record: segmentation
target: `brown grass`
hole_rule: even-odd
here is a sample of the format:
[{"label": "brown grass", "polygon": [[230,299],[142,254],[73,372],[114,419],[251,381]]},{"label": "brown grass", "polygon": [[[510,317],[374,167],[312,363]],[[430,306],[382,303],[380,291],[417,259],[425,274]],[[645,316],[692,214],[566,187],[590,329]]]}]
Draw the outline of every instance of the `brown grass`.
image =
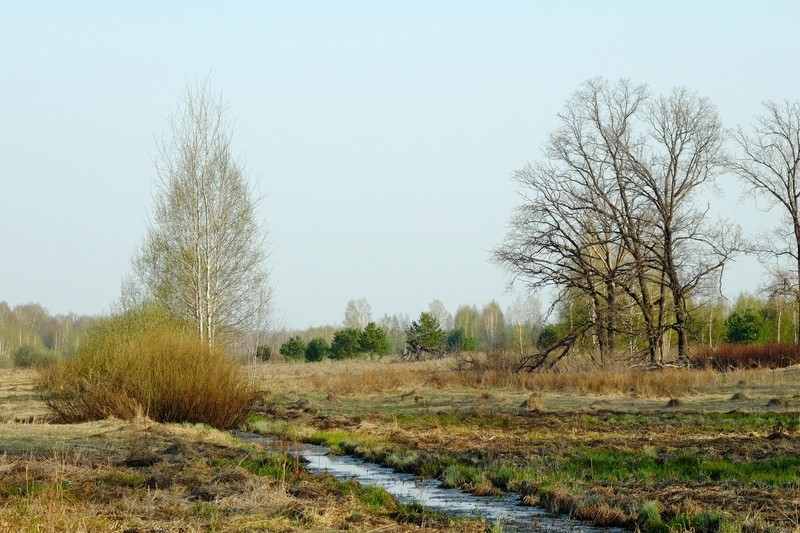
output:
[{"label": "brown grass", "polygon": [[710,369],[698,370],[670,368],[659,371],[628,370],[624,371],[593,371],[534,373],[515,373],[499,370],[475,371],[457,371],[454,358],[433,361],[413,362],[396,362],[385,360],[379,362],[335,361],[302,365],[261,365],[259,372],[272,388],[282,390],[318,390],[334,397],[341,395],[365,394],[422,389],[504,389],[528,392],[574,393],[587,394],[621,394],[648,397],[670,397],[707,391],[715,387],[717,373]]},{"label": "brown grass", "polygon": [[[265,409],[272,415],[295,409],[327,415],[410,415],[422,409],[428,412],[455,410],[462,416],[499,416],[510,413],[532,416],[536,413],[554,413],[568,411],[664,412],[669,399],[678,398],[682,403],[680,411],[755,412],[763,409],[769,399],[781,396],[789,398],[800,393],[800,366],[770,370],[739,370],[721,373],[708,369],[665,368],[657,371],[635,370],[514,374],[496,371],[478,372],[458,372],[453,358],[439,360],[412,362],[396,362],[390,358],[375,362],[361,361],[331,361],[309,364],[260,364],[254,370],[257,381],[267,390]],[[777,406],[777,410],[791,410],[794,404]],[[744,396],[733,404],[731,398],[736,392]]]},{"label": "brown grass", "polygon": [[0,423],[11,421],[22,422],[41,422],[52,418],[52,414],[45,404],[41,402],[34,385],[36,374],[35,370],[3,368],[0,371]]}]

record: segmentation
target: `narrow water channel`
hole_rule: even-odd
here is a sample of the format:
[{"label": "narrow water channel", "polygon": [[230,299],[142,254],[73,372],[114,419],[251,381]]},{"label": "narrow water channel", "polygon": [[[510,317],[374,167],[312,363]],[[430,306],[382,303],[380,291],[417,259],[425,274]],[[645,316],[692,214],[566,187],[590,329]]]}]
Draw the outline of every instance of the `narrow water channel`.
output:
[{"label": "narrow water channel", "polygon": [[[483,517],[492,523],[500,523],[504,533],[542,532],[600,533],[623,532],[618,528],[598,528],[560,516],[550,514],[539,508],[520,505],[517,495],[511,494],[501,498],[476,496],[459,490],[441,488],[437,480],[418,478],[412,474],[402,473],[348,456],[327,455],[328,449],[321,446],[303,444],[289,451],[305,459],[307,469],[313,473],[328,473],[341,480],[355,480],[362,484],[381,487],[394,496],[400,503],[415,503],[457,517]],[[236,432],[235,437],[243,440],[256,441],[270,448],[271,439],[260,435]]]}]

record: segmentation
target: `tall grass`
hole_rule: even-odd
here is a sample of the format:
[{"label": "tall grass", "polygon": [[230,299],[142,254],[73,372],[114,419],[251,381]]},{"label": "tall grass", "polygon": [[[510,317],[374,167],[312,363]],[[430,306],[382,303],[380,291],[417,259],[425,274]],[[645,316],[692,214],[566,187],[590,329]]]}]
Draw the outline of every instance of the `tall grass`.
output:
[{"label": "tall grass", "polygon": [[573,371],[517,373],[502,369],[459,370],[455,359],[433,361],[392,363],[346,362],[330,362],[314,365],[288,365],[270,368],[275,370],[268,376],[276,385],[293,391],[302,387],[335,395],[375,394],[396,391],[458,388],[483,390],[488,389],[502,389],[511,391],[532,392],[635,395],[645,397],[671,397],[706,392],[714,387],[719,374],[711,369],[666,368],[659,371],[650,371],[618,367],[591,370],[580,368]]},{"label": "tall grass", "polygon": [[90,331],[73,358],[42,371],[37,386],[43,401],[66,423],[101,419],[112,416],[124,419],[142,415],[161,422],[200,422],[219,428],[231,428],[242,422],[249,413],[256,397],[257,390],[254,382],[245,375],[243,367],[220,348],[201,341],[191,329],[157,308],[145,308],[138,311],[113,317],[101,322]]}]

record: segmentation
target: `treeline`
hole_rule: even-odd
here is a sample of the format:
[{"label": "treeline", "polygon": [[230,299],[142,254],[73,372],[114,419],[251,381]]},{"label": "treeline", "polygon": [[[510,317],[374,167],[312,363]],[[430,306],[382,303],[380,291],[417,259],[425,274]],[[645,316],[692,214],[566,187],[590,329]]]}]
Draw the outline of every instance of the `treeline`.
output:
[{"label": "treeline", "polygon": [[[272,333],[268,341],[259,347],[259,357],[266,359],[281,356],[296,360],[306,359],[317,360],[317,354],[321,352],[326,357],[335,359],[353,357],[359,355],[398,355],[407,351],[409,343],[409,333],[414,331],[413,326],[415,321],[405,314],[386,314],[377,320],[373,320],[370,306],[364,299],[350,301],[347,305],[343,324],[339,326],[328,325],[308,328],[304,330],[283,330]],[[435,321],[435,329],[441,332],[441,343],[430,347],[438,352],[515,350],[520,353],[527,353],[535,346],[543,326],[539,304],[536,299],[519,297],[504,311],[495,300],[480,307],[473,305],[461,305],[452,314],[440,300],[434,300],[423,313]]]},{"label": "treeline", "polygon": [[[727,344],[764,344],[768,343],[789,344],[798,344],[798,327],[795,303],[791,298],[771,296],[765,298],[743,293],[733,303],[721,298],[716,301],[690,305],[688,315],[688,338],[693,345],[704,350],[713,350]],[[538,339],[538,345],[547,346],[575,329],[575,325],[590,322],[592,318],[592,305],[583,298],[575,297],[562,300],[555,309],[554,320],[544,327]],[[637,314],[632,313],[619,322],[620,332],[617,336],[616,352],[634,356],[641,354],[641,331],[636,323],[640,320]],[[599,342],[593,329],[589,328],[575,340],[575,346],[586,352],[594,352]],[[674,331],[666,329],[658,340],[660,349],[668,353],[674,345],[676,337]]]},{"label": "treeline", "polygon": [[[495,300],[482,306],[460,305],[453,314],[439,300],[435,300],[414,320],[403,314],[384,315],[374,322],[366,300],[350,301],[343,325],[313,327],[302,330],[283,330],[272,333],[268,342],[260,346],[258,356],[265,360],[279,358],[315,361],[326,358],[341,359],[363,356],[413,354],[417,351],[438,355],[463,352],[504,353],[521,358],[548,350],[575,329],[575,325],[592,320],[592,305],[578,293],[560,301],[547,320],[536,299],[517,297],[504,311]],[[797,315],[793,299],[773,295],[763,298],[743,293],[732,303],[722,298],[710,303],[688,305],[687,338],[698,349],[696,356],[707,360],[713,352],[732,350],[731,345],[797,344]],[[636,360],[642,353],[640,317],[632,312],[617,324],[621,331],[616,337],[615,356]],[[597,347],[600,342],[594,329],[588,327],[572,341],[571,348],[598,355],[598,363],[604,362]],[[659,350],[669,352],[675,348],[676,332],[666,328],[658,339]],[[353,316],[368,321],[363,326]]]},{"label": "treeline", "polygon": [[0,366],[31,366],[45,364],[59,357],[73,353],[77,348],[81,338],[96,318],[73,314],[52,316],[41,304],[31,303],[10,307],[6,301],[0,301]]}]

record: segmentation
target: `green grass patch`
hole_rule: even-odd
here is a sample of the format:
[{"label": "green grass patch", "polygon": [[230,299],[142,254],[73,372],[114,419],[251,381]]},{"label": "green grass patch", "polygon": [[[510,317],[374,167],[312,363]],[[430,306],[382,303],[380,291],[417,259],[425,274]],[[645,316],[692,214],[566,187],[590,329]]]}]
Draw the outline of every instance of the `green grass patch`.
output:
[{"label": "green grass patch", "polygon": [[655,483],[670,481],[699,482],[736,482],[746,484],[757,484],[771,486],[786,486],[791,487],[800,483],[800,456],[790,455],[779,455],[755,462],[731,461],[683,451],[675,453],[655,453],[648,451],[638,451],[601,448],[582,448],[572,457],[564,461],[563,470],[572,477],[586,481],[609,483],[634,481],[638,482]]},{"label": "green grass patch", "polygon": [[369,508],[374,511],[394,511],[397,507],[397,503],[394,497],[384,489],[379,487],[365,485],[361,485],[354,492],[358,500]]},{"label": "green grass patch", "polygon": [[132,488],[134,489],[144,487],[147,482],[147,477],[144,476],[135,472],[113,471],[102,475],[99,480],[104,484],[122,487]]},{"label": "green grass patch", "polygon": [[446,468],[442,477],[442,483],[445,488],[455,488],[473,486],[478,484],[485,480],[483,472],[478,468],[462,464],[452,464]]},{"label": "green grass patch", "polygon": [[303,441],[309,439],[316,434],[316,430],[308,426],[292,421],[268,418],[263,416],[255,416],[250,418],[244,426],[246,430],[258,433],[264,435],[273,435],[285,439],[295,441]]},{"label": "green grass patch", "polygon": [[276,480],[284,480],[288,475],[297,473],[300,470],[299,461],[289,456],[277,453],[265,452],[258,456],[236,461],[228,459],[215,458],[211,458],[209,462],[211,466],[216,468],[225,467],[240,467],[260,477],[265,477]]},{"label": "green grass patch", "polygon": [[655,414],[625,413],[615,413],[595,417],[591,416],[584,416],[581,421],[583,428],[602,431],[609,428],[613,428],[618,431],[635,430],[641,428],[653,429],[660,427],[687,427],[696,432],[740,433],[753,432],[769,432],[778,427],[795,430],[800,428],[800,417],[795,413],[777,413],[773,412],[753,413],[729,413],[708,412],[704,413],[659,413]]}]

